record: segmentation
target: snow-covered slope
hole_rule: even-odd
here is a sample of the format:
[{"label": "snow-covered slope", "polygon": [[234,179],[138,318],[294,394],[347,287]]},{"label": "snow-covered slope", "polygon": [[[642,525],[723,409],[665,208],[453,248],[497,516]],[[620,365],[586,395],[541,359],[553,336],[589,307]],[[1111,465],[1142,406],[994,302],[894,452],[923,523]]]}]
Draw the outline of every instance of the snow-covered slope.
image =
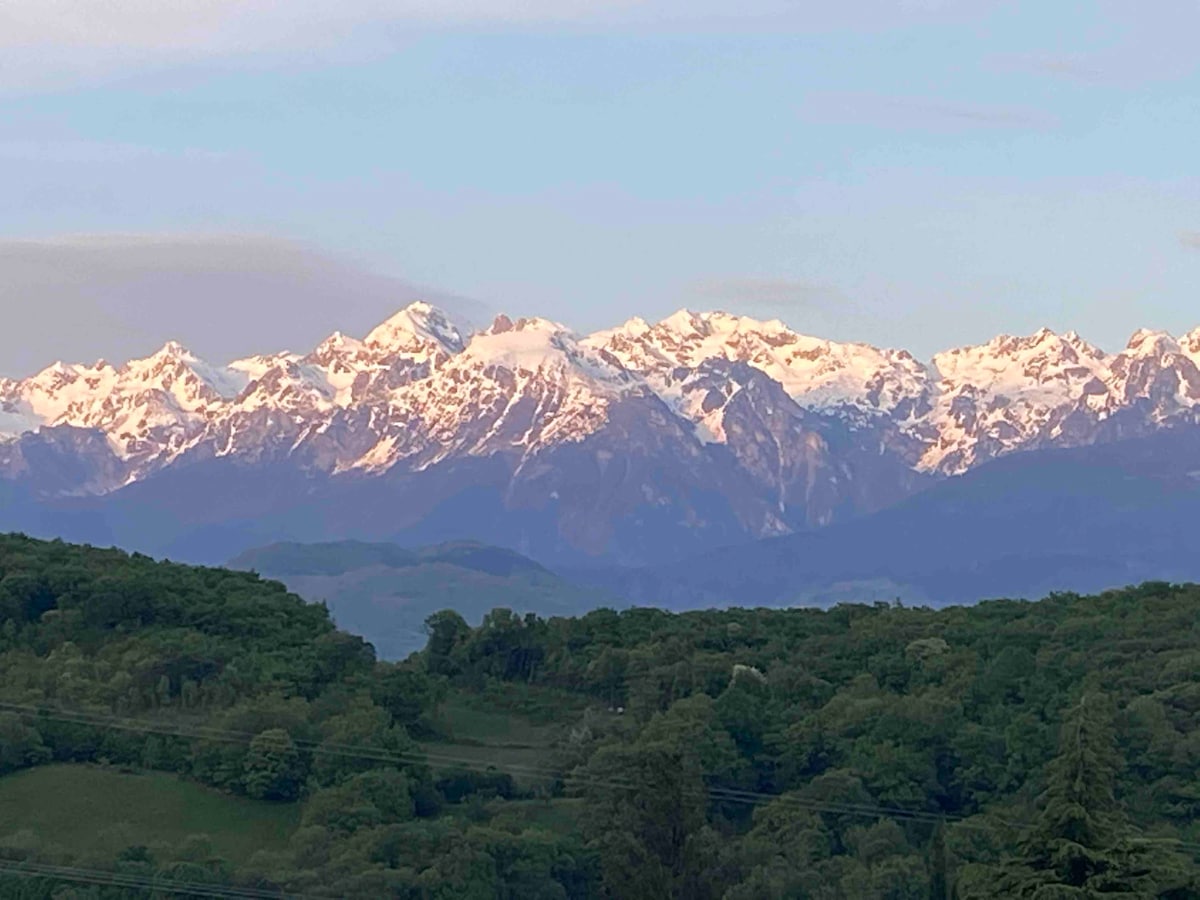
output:
[{"label": "snow-covered slope", "polygon": [[1111,360],[1072,331],[1060,336],[1045,328],[1028,337],[999,336],[986,344],[955,349],[934,355],[935,391],[932,409],[918,428],[927,439],[927,448],[919,462],[920,468],[955,473],[964,471],[978,462],[1019,448],[1045,444],[1062,438],[1071,441],[1071,430],[1076,413],[1097,414],[1108,407]]},{"label": "snow-covered slope", "polygon": [[584,345],[564,326],[539,318],[513,320],[500,315],[489,329],[476,335],[433,368],[429,375],[400,386],[388,396],[378,442],[365,454],[345,467],[381,471],[409,458],[417,467],[426,467],[456,455],[484,456],[494,452],[515,452],[525,456],[552,444],[578,441],[602,427],[612,400],[637,386],[637,380],[619,366]]},{"label": "snow-covered slope", "polygon": [[360,338],[335,333],[309,352],[267,353],[220,366],[205,362],[177,343],[128,364],[56,364],[25,380],[0,380],[0,476],[40,494],[104,494],[191,463],[229,459],[243,466],[283,465],[325,479],[411,478],[468,460],[501,460],[507,501],[536,506],[560,502],[575,483],[589,483],[587,504],[566,512],[578,533],[605,532],[588,518],[653,508],[655,527],[701,528],[730,516],[747,537],[782,533],[887,505],[935,478],[964,472],[994,457],[1026,449],[1093,443],[1200,420],[1200,329],[1179,337],[1139,330],[1120,353],[1105,353],[1071,332],[998,337],[984,344],[949,350],[924,363],[907,352],[805,336],[781,323],[716,312],[680,311],[655,324],[639,319],[583,337],[549,320],[499,317],[484,331],[469,335],[430,305],[416,302]]},{"label": "snow-covered slope", "polygon": [[[308,354],[280,353],[239,360],[223,367],[208,364],[176,343],[124,366],[55,364],[26,381],[0,380],[0,439],[61,425],[102,431],[118,457],[131,461],[134,478],[171,461],[216,432],[225,438],[219,454],[238,453],[234,424],[267,410],[273,422],[327,428],[348,410],[365,410],[372,436],[369,450],[356,458],[337,458],[336,469],[379,471],[413,455],[427,463],[460,453],[488,453],[500,445],[529,451],[559,441],[573,441],[601,427],[612,395],[639,389],[650,390],[693,426],[702,442],[726,443],[724,412],[743,382],[713,374],[714,362],[743,363],[778,383],[799,408],[843,422],[850,430],[883,423],[921,446],[913,464],[916,469],[955,474],[1003,453],[1046,444],[1086,442],[1100,421],[1136,406],[1158,423],[1200,404],[1200,328],[1178,339],[1160,332],[1138,331],[1121,353],[1107,355],[1072,332],[1060,335],[1045,329],[1026,337],[1001,336],[981,345],[948,350],[924,365],[907,352],[799,335],[778,320],[761,321],[725,313],[680,311],[653,325],[639,318],[583,338],[548,320],[499,318],[487,331],[468,337],[435,307],[414,302],[359,340],[336,332]],[[270,436],[243,437],[260,448]]]},{"label": "snow-covered slope", "polygon": [[882,350],[865,344],[833,342],[796,333],[778,320],[762,321],[720,312],[700,313],[682,310],[654,325],[635,318],[614,329],[597,333],[586,339],[589,345],[605,350],[625,366],[645,377],[665,399],[678,403],[683,380],[706,361],[716,359],[747,363],[779,383],[794,400],[805,408],[855,416],[883,414],[906,418],[920,410],[928,389],[927,369],[906,351]]},{"label": "snow-covered slope", "polygon": [[1149,404],[1156,419],[1169,418],[1178,408],[1189,408],[1200,403],[1200,370],[1196,367],[1200,359],[1200,335],[1195,329],[1178,341],[1165,332],[1142,329],[1134,333],[1125,349],[1111,359],[1109,383],[1111,392],[1108,408],[1114,410],[1140,403]]},{"label": "snow-covered slope", "polygon": [[15,435],[45,427],[64,426],[97,430],[105,435],[114,452],[129,463],[131,478],[168,463],[194,442],[247,385],[247,378],[235,369],[210,366],[173,341],[148,358],[131,361],[118,368],[102,361],[91,366],[56,363],[26,381],[0,381],[0,409],[17,427]]}]

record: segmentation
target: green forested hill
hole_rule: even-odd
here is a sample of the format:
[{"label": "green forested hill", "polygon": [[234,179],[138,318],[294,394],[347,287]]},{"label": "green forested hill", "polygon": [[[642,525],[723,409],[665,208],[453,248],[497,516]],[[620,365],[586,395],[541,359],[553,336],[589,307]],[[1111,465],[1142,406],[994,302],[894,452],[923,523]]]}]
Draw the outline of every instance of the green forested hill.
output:
[{"label": "green forested hill", "polygon": [[[731,610],[673,615],[655,610],[597,611],[576,620],[522,621],[500,614],[472,632],[445,616],[432,631],[425,663],[461,685],[536,685],[593,696],[623,713],[593,716],[575,734],[561,761],[589,806],[585,831],[599,855],[603,881],[616,896],[830,897],[1025,896],[1200,896],[1193,880],[1200,861],[1200,587],[1152,584],[1093,597],[1059,594],[1036,603],[1000,601],[937,611],[885,605],[837,607],[831,610]],[[1037,894],[1057,884],[1084,893]]]},{"label": "green forested hill", "polygon": [[[483,741],[458,742],[441,720],[446,684],[415,666],[376,663],[371,646],[334,628],[324,607],[310,604],[253,574],[162,563],[137,555],[6,536],[0,547],[0,897],[59,897],[63,878],[98,879],[97,870],[115,871],[125,878],[196,885],[202,883],[327,896],[467,896],[477,867],[460,868],[464,841],[483,859],[481,884],[509,883],[523,895],[561,896],[561,882],[593,882],[591,859],[579,837],[529,825],[543,813],[522,814],[536,785],[477,763],[490,752]],[[166,773],[230,795],[224,817],[212,797],[209,833],[183,837],[153,825],[178,802],[177,792],[164,792],[157,810],[141,774]],[[90,829],[63,829],[51,783],[43,794],[4,783],[4,774],[46,765],[79,767],[69,777],[78,808],[97,810],[92,826],[104,839],[75,840]],[[218,851],[229,844],[222,822],[244,831],[250,807],[232,802],[241,798],[288,807],[296,826],[280,848],[274,839],[233,858]],[[478,824],[485,799],[510,799],[515,809],[493,828]],[[144,895],[133,888],[105,888],[104,897]],[[116,796],[125,788],[141,799],[140,809]],[[128,843],[112,854],[123,828]]]},{"label": "green forested hill", "polygon": [[[1200,587],[1153,584],[1091,597],[1058,594],[1036,603],[1001,601],[942,611],[844,604],[831,610],[735,610],[674,615],[646,608],[548,620],[496,610],[474,629],[453,611],[430,616],[427,648],[402,664],[376,663],[369,645],[334,630],[326,612],[251,574],[177,566],[110,551],[0,537],[0,768],[0,833],[0,897],[151,897],[144,886],[220,885],[226,896],[477,898],[657,898],[1200,897]],[[99,840],[53,824],[66,784],[82,810],[92,795],[129,812]],[[155,825],[183,791],[205,808],[210,834],[183,836]],[[219,806],[240,804],[242,842],[262,841],[258,852],[232,853]],[[126,880],[100,889],[105,872]]]}]

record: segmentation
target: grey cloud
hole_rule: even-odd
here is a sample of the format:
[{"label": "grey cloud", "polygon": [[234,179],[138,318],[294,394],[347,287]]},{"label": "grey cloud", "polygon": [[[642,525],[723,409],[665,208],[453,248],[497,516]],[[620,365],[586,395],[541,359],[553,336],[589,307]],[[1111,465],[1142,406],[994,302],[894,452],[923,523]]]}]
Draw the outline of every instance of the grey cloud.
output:
[{"label": "grey cloud", "polygon": [[1186,248],[1200,250],[1200,232],[1182,232],[1179,236],[1180,244]]},{"label": "grey cloud", "polygon": [[151,352],[167,340],[179,340],[199,355],[218,362],[255,353],[286,349],[307,350],[334,330],[361,335],[402,306],[423,298],[476,325],[490,314],[483,304],[419,287],[301,243],[259,236],[129,236],[71,237],[38,241],[0,240],[0,375],[25,376],[58,359],[90,362],[102,357],[116,362]]}]

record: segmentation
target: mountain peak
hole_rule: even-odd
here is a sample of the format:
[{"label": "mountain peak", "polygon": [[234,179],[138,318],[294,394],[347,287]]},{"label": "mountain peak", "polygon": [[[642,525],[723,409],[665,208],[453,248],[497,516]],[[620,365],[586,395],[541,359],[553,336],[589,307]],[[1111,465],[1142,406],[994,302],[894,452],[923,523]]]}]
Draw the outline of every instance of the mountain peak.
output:
[{"label": "mountain peak", "polygon": [[448,353],[456,353],[462,350],[465,343],[461,331],[441,310],[423,301],[416,301],[405,307],[375,328],[366,337],[363,343],[376,349],[408,353],[434,346]]},{"label": "mountain peak", "polygon": [[198,359],[186,346],[175,340],[168,340],[162,347],[146,359],[147,362],[165,360],[189,362]]},{"label": "mountain peak", "polygon": [[550,318],[502,316],[469,339],[439,308],[417,301],[396,312],[361,341],[336,331],[307,355],[275,354],[213,367],[173,340],[152,355],[117,366],[56,364],[28,380],[0,382],[0,439],[37,428],[65,426],[100,430],[106,435],[126,467],[110,474],[117,485],[156,471],[187,453],[294,456],[304,464],[328,471],[375,470],[404,461],[427,466],[461,453],[526,452],[596,433],[613,414],[614,427],[635,427],[668,433],[740,445],[760,434],[754,422],[782,428],[792,417],[849,447],[860,431],[919,471],[960,472],[994,456],[1031,447],[1065,445],[1099,439],[1113,414],[1148,396],[1154,398],[1152,425],[1200,414],[1200,327],[1178,341],[1162,331],[1140,330],[1122,353],[1107,355],[1072,332],[1058,334],[1048,327],[938,354],[929,365],[904,351],[806,336],[777,319],[764,321],[728,312],[681,309],[652,325],[640,317],[584,338]]},{"label": "mountain peak", "polygon": [[501,313],[487,330],[474,336],[465,349],[464,356],[487,365],[495,364],[512,369],[537,370],[576,351],[579,347],[574,334],[563,325],[539,317],[511,319]]},{"label": "mountain peak", "polygon": [[499,317],[492,327],[473,336],[464,351],[452,359],[447,368],[459,371],[473,369],[478,371],[503,370],[513,374],[560,384],[586,385],[588,390],[607,394],[614,390],[622,391],[639,380],[616,360],[560,323],[538,317],[513,319]]},{"label": "mountain peak", "polygon": [[699,312],[685,308],[681,308],[660,322],[658,327],[680,334],[695,334],[707,337],[717,333],[731,332],[736,329],[737,318],[722,311]]},{"label": "mountain peak", "polygon": [[1151,355],[1160,356],[1166,352],[1178,352],[1179,344],[1174,337],[1165,331],[1142,328],[1132,334],[1126,346],[1126,352],[1141,356]]},{"label": "mountain peak", "polygon": [[540,332],[547,335],[572,332],[565,325],[540,317],[521,317],[515,320],[503,313],[496,316],[492,324],[484,333],[491,335],[498,335],[513,332]]},{"label": "mountain peak", "polygon": [[1187,332],[1179,338],[1179,344],[1192,358],[1196,358],[1200,353],[1200,326]]},{"label": "mountain peak", "polygon": [[658,322],[660,327],[677,332],[705,332],[705,320],[701,315],[686,308],[682,308]]},{"label": "mountain peak", "polygon": [[[1048,344],[1065,343],[1065,338],[1045,325],[1030,334],[1026,335],[1000,334],[983,346],[998,354],[1009,355],[1023,351],[1042,347]],[[959,348],[963,351],[972,351],[982,349],[977,346]]]},{"label": "mountain peak", "polygon": [[661,326],[653,326],[644,319],[639,317],[633,317],[614,327],[593,332],[582,339],[581,343],[586,346],[605,351],[610,351],[617,346],[629,348],[644,342],[654,329]]},{"label": "mountain peak", "polygon": [[767,335],[775,335],[783,333],[794,335],[792,329],[779,319],[761,320],[720,310],[705,312],[697,312],[686,308],[682,308],[659,322],[659,327],[677,333],[693,333],[706,337],[718,335],[729,335],[737,333],[749,333]]},{"label": "mountain peak", "polygon": [[65,363],[62,359],[55,361],[38,373],[38,377],[43,376],[62,376],[74,374],[77,368],[74,365]]},{"label": "mountain peak", "polygon": [[684,308],[651,327],[639,327],[640,320],[632,320],[617,328],[590,336],[584,343],[602,350],[647,381],[667,404],[678,409],[682,387],[688,372],[714,362],[741,364],[757,369],[782,386],[784,391],[803,407],[855,417],[887,412],[905,416],[901,409],[915,408],[926,394],[928,377],[925,367],[904,351],[882,350],[866,344],[838,343],[798,334],[779,319],[761,320],[721,311],[697,312]]},{"label": "mountain peak", "polygon": [[329,354],[343,352],[356,352],[363,346],[363,342],[340,331],[335,331],[319,344],[314,351],[314,355],[318,358],[323,358]]},{"label": "mountain peak", "polygon": [[620,325],[610,330],[609,334],[622,334],[628,336],[635,336],[642,335],[650,330],[651,326],[644,318],[638,317],[632,317]]}]

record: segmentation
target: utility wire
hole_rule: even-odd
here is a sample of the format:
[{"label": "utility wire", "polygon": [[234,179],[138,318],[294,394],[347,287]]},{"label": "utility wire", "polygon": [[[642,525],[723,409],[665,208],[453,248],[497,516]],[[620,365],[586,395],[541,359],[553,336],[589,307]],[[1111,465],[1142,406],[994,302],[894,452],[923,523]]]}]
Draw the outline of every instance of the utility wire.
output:
[{"label": "utility wire", "polygon": [[[445,767],[454,766],[482,772],[502,770],[528,778],[559,779],[574,787],[605,787],[618,790],[640,790],[644,787],[631,781],[608,778],[598,778],[541,765],[504,762],[488,762],[434,750],[396,751],[381,747],[292,739],[293,746],[321,755],[369,760],[396,765],[420,766],[432,763]],[[789,794],[778,794],[730,788],[706,786],[696,789],[683,788],[685,794],[702,793],[713,800],[757,806],[768,803],[780,803],[812,811],[873,818],[892,818],[932,825],[953,824],[973,830],[990,831],[995,824],[1016,829],[1028,827],[1034,823],[989,816],[990,824],[974,822],[970,816],[872,804],[817,800]],[[0,711],[45,720],[132,732],[248,745],[257,735],[251,733],[200,725],[175,724],[102,713],[77,712],[49,706],[16,704],[0,701]],[[1200,854],[1200,844],[1171,837],[1147,838],[1140,841],[1170,843]]]},{"label": "utility wire", "polygon": [[[639,788],[634,782],[592,778],[545,766],[502,762],[484,764],[480,760],[427,749],[419,751],[396,751],[378,747],[292,739],[293,746],[323,755],[363,759],[394,764],[417,765],[432,762],[478,770],[503,769],[527,777],[540,777],[569,780],[573,783],[628,790]],[[142,733],[244,744],[250,743],[256,734],[211,727],[164,723],[105,714],[64,711],[54,707],[32,706],[0,702],[0,710],[58,722]],[[717,787],[705,787],[703,791],[715,799],[756,805],[774,801],[783,801],[822,811],[871,817],[887,816],[935,824],[951,818],[964,821],[967,817],[879,805],[828,802],[768,793]]]},{"label": "utility wire", "polygon": [[0,860],[0,872],[19,877],[48,879],[105,886],[122,887],[208,898],[242,898],[246,900],[331,900],[331,898],[308,894],[300,894],[177,880],[158,876],[147,876],[72,866],[51,865],[25,861]]}]

